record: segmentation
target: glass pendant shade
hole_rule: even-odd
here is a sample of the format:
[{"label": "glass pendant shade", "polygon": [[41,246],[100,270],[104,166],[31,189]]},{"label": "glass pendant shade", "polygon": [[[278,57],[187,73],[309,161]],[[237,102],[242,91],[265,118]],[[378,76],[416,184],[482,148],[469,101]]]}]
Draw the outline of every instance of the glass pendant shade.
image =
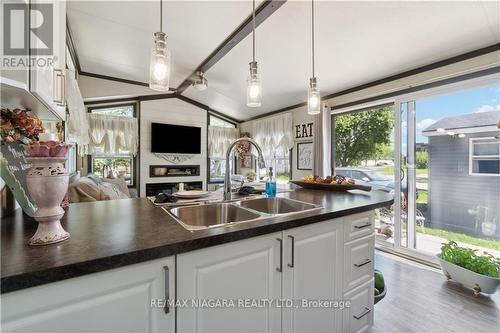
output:
[{"label": "glass pendant shade", "polygon": [[321,111],[321,101],[320,92],[317,86],[317,81],[315,77],[314,77],[310,79],[310,83],[308,91],[308,114],[313,115],[319,114]]},{"label": "glass pendant shade", "polygon": [[250,62],[250,73],[249,77],[247,81],[247,107],[260,107],[262,98],[262,92],[260,76],[257,69],[257,62]]},{"label": "glass pendant shade", "polygon": [[155,39],[154,41],[154,45],[151,52],[150,69],[150,80],[149,87],[154,90],[161,91],[169,91],[169,82],[171,67],[171,57],[170,52],[167,47],[166,38],[166,34],[162,32],[156,32],[154,35]]}]

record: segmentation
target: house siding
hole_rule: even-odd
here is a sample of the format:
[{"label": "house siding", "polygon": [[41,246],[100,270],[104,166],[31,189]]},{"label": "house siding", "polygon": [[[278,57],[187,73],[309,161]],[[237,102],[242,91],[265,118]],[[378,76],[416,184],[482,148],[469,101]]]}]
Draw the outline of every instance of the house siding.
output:
[{"label": "house siding", "polygon": [[[469,175],[469,138],[484,137],[492,137],[498,133],[489,132],[468,135],[463,139],[450,137],[446,135],[429,137],[428,151],[429,155],[429,191],[428,195],[429,211],[429,225],[433,227],[467,234],[480,237],[485,237],[481,229],[483,218],[477,224],[474,212],[479,207],[487,207],[486,221],[496,222],[496,235],[488,237],[500,240],[500,177],[496,176]],[[485,214],[480,213],[481,217]]]}]

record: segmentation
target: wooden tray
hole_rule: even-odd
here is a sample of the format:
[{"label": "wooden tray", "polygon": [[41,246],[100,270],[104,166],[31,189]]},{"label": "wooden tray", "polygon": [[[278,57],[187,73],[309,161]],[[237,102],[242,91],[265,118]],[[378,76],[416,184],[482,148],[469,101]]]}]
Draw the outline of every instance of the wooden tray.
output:
[{"label": "wooden tray", "polygon": [[320,183],[302,181],[292,180],[290,182],[299,186],[303,188],[310,189],[322,190],[335,191],[343,191],[352,190],[356,189],[366,191],[371,191],[371,186],[363,185],[339,185]]}]

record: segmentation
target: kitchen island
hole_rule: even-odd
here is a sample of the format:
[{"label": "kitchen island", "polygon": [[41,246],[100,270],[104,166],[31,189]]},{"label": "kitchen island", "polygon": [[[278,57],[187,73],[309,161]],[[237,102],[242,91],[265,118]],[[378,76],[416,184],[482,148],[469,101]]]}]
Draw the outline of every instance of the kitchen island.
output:
[{"label": "kitchen island", "polygon": [[[356,331],[358,327],[348,328],[353,318],[369,328],[373,305],[373,210],[393,203],[393,197],[382,191],[329,192],[300,189],[278,196],[320,205],[321,209],[196,231],[188,231],[162,209],[143,198],[87,203],[71,204],[61,224],[72,236],[67,242],[41,247],[29,247],[26,242],[36,229],[36,223],[19,212],[2,220],[2,272],[1,279],[3,328],[7,330],[36,330],[37,326],[52,331],[72,331],[66,324],[82,321],[70,327],[92,331],[175,331],[181,332],[202,331],[292,331],[328,327]],[[314,308],[314,304],[301,309],[272,306],[261,308],[226,307],[221,309],[165,304],[164,300],[214,300],[280,299],[289,300],[331,299],[359,301],[361,306],[332,312],[331,308]]]}]

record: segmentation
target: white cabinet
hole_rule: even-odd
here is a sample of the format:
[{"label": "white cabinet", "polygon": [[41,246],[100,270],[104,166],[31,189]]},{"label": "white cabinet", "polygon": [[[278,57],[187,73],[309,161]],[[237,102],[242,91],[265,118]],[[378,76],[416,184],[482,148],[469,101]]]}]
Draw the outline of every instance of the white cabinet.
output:
[{"label": "white cabinet", "polygon": [[344,252],[343,287],[344,291],[343,300],[351,302],[351,306],[343,311],[343,332],[348,332],[352,333],[363,332],[370,328],[373,324],[374,308],[374,245],[375,237],[373,232],[374,228],[373,213],[363,213],[346,217],[344,223],[345,227],[344,234]]},{"label": "white cabinet", "polygon": [[[157,299],[163,300],[174,295],[175,262],[173,257],[169,257],[75,278],[1,295],[2,309],[2,332],[117,332],[175,332],[174,310],[169,307],[169,312],[165,314],[165,308],[154,306]],[[155,304],[163,305],[160,301]]]},{"label": "white cabinet", "polygon": [[373,324],[373,312],[374,290],[374,282],[373,278],[359,287],[352,290],[344,295],[344,298],[350,300],[351,306],[343,311],[343,332],[349,332],[354,333],[363,332],[370,328]]},{"label": "white cabinet", "polygon": [[[268,308],[245,308],[238,304],[238,300],[266,299],[279,299],[281,295],[281,273],[279,272],[282,234],[280,232],[199,250],[183,254],[177,256],[177,299],[189,301],[188,305],[177,307],[177,326],[178,332],[210,332],[219,333],[228,332],[232,333],[241,332],[281,332],[281,309],[276,307]],[[235,300],[234,306],[226,304],[220,307],[214,302],[215,309],[208,304],[218,300]],[[191,304],[191,300],[208,302],[204,305]]]},{"label": "white cabinet", "polygon": [[341,310],[330,307],[321,308],[316,301],[321,300],[340,300],[342,296],[342,275],[343,239],[342,224],[338,219],[325,222],[317,223],[302,227],[287,230],[283,232],[285,265],[283,271],[283,298],[295,300],[300,303],[304,300],[309,300],[307,304],[301,304],[296,308],[283,308],[283,332],[341,332]]},{"label": "white cabinet", "polygon": [[42,15],[35,15],[38,9],[43,13],[42,6],[48,4],[52,4],[53,34],[52,46],[53,48],[53,57],[42,53],[43,48],[36,48],[37,44],[31,45],[30,50],[31,57],[35,59],[35,65],[30,68],[30,91],[61,119],[65,120],[65,71],[66,63],[65,59],[66,31],[66,1],[50,0],[32,0],[30,3],[33,13],[31,16],[31,27],[37,27],[47,23],[47,19]]},{"label": "white cabinet", "polygon": [[[180,301],[185,300],[200,302],[218,300],[230,300],[281,299],[281,307],[274,305],[261,308],[239,308],[237,303],[233,307],[222,304],[223,308],[212,308],[190,303],[177,308],[177,332],[332,332],[352,332],[366,329],[373,322],[373,286],[366,283],[373,283],[373,241],[371,212],[317,223],[280,232],[177,255],[177,297]],[[335,306],[335,301],[350,300],[355,306],[352,310]],[[362,232],[358,232],[354,226],[361,226]],[[345,272],[351,265],[357,269]],[[294,301],[291,307],[286,301]],[[323,301],[332,301],[329,305]]]}]

